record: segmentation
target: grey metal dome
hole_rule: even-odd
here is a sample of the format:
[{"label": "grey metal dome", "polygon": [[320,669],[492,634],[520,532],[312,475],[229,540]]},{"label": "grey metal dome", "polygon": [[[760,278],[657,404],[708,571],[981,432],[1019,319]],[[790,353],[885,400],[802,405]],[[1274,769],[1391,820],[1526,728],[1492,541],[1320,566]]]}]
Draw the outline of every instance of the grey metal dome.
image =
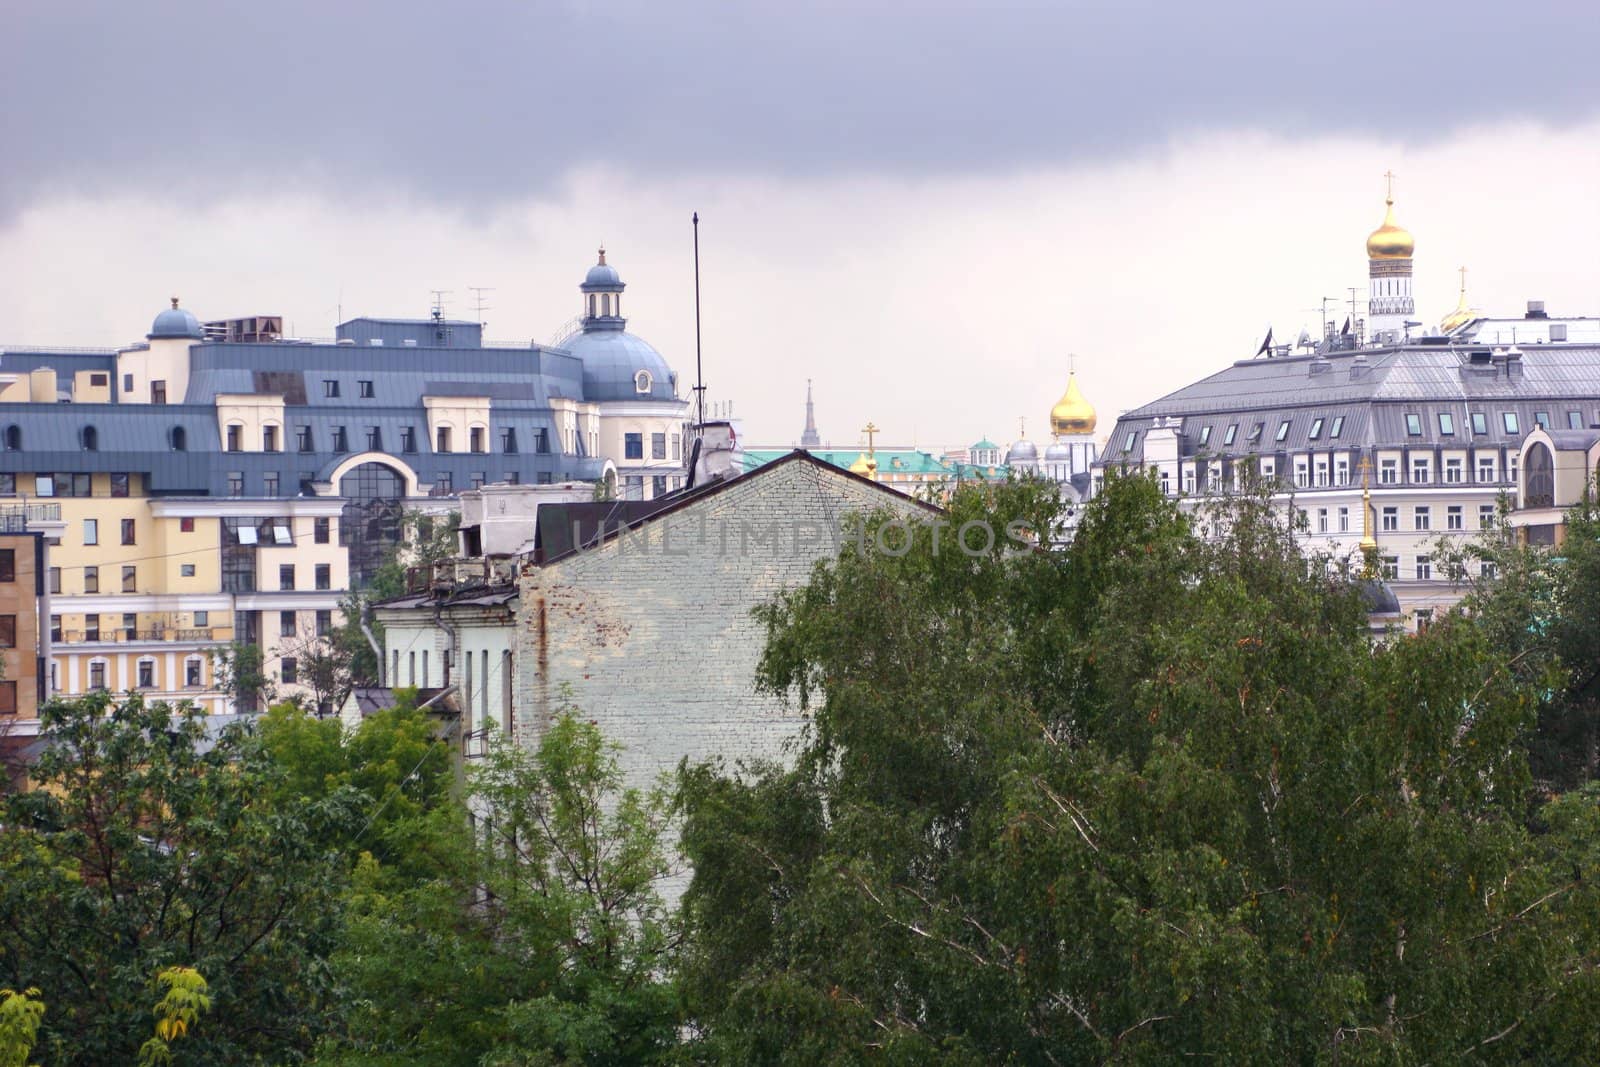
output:
[{"label": "grey metal dome", "polygon": [[1015,465],[1021,463],[1036,463],[1038,459],[1037,446],[1031,441],[1023,437],[1015,442],[1007,454],[1005,461],[1007,465]]},{"label": "grey metal dome", "polygon": [[584,292],[615,291],[620,293],[625,287],[616,269],[612,266],[606,263],[605,250],[602,246],[599,250],[597,263],[589,269],[579,289]]},{"label": "grey metal dome", "polygon": [[198,340],[203,338],[203,332],[199,322],[193,313],[178,306],[178,298],[174,297],[171,302],[172,306],[159,313],[154,320],[146,339],[185,338]]},{"label": "grey metal dome", "polygon": [[[591,401],[609,401],[642,399],[671,400],[676,398],[672,371],[662,356],[647,342],[623,330],[605,329],[587,329],[563,342],[559,347],[582,360],[585,399]],[[637,389],[639,371],[647,371],[650,377],[649,392],[641,393]]]},{"label": "grey metal dome", "polygon": [[1062,442],[1054,442],[1045,449],[1044,458],[1047,462],[1071,460],[1071,448]]}]

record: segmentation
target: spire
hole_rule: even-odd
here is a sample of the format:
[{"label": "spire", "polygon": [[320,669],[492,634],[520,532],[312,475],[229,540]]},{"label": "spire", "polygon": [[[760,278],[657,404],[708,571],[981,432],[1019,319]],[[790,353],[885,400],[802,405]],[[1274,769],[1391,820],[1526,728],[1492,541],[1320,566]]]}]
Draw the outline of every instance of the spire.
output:
[{"label": "spire", "polygon": [[806,423],[800,442],[800,447],[809,450],[820,448],[821,444],[814,418],[814,409],[812,395],[812,382],[808,378],[806,405]]}]

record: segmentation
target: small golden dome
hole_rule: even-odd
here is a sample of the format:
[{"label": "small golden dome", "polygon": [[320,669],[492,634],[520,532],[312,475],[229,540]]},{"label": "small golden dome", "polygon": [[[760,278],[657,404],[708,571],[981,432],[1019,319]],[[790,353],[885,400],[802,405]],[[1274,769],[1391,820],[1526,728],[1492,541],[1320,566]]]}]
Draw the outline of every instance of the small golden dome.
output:
[{"label": "small golden dome", "polygon": [[861,452],[849,468],[851,472],[871,478],[875,477],[877,469],[876,457],[866,452]]},{"label": "small golden dome", "polygon": [[1066,391],[1050,412],[1051,433],[1059,435],[1092,433],[1096,429],[1097,417],[1095,409],[1084,397],[1078,387],[1074,371],[1069,373],[1069,381]]},{"label": "small golden dome", "polygon": [[1457,307],[1440,321],[1439,328],[1442,333],[1449,333],[1477,317],[1468,304],[1465,292],[1465,278],[1467,267],[1459,268],[1463,277]]},{"label": "small golden dome", "polygon": [[1367,252],[1370,259],[1398,259],[1411,258],[1414,253],[1415,243],[1413,235],[1397,223],[1394,216],[1392,198],[1386,198],[1386,215],[1383,224],[1368,237],[1366,244]]}]

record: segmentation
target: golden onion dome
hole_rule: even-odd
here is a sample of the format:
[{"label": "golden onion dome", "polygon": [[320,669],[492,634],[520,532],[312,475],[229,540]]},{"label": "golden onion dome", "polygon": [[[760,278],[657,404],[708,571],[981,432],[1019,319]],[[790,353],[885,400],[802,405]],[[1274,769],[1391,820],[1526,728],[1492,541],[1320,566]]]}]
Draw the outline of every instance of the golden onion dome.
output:
[{"label": "golden onion dome", "polygon": [[1050,419],[1052,434],[1059,435],[1092,433],[1096,429],[1097,417],[1095,409],[1080,392],[1074,372],[1069,372],[1069,381],[1065,393],[1051,410]]},{"label": "golden onion dome", "polygon": [[1468,305],[1464,290],[1460,296],[1457,307],[1440,321],[1439,328],[1441,333],[1449,333],[1474,319],[1476,315]]},{"label": "golden onion dome", "polygon": [[1386,215],[1383,224],[1368,237],[1366,244],[1367,252],[1370,259],[1395,259],[1412,258],[1416,244],[1413,235],[1395,221],[1392,198],[1386,198]]},{"label": "golden onion dome", "polygon": [[870,478],[874,478],[877,470],[877,463],[874,455],[862,451],[848,469],[852,472]]}]

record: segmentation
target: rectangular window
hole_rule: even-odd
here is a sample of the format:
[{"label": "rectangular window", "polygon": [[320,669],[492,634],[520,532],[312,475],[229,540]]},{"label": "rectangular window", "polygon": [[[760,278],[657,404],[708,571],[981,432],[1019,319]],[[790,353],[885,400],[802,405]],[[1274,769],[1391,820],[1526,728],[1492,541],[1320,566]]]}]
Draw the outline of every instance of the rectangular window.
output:
[{"label": "rectangular window", "polygon": [[502,429],[500,434],[501,450],[503,454],[515,454],[517,451],[517,443],[515,429],[508,427]]},{"label": "rectangular window", "polygon": [[651,455],[654,460],[665,460],[667,455],[666,444],[666,433],[652,433],[651,438]]},{"label": "rectangular window", "polygon": [[16,615],[0,615],[0,648],[14,648],[16,644]]},{"label": "rectangular window", "polygon": [[288,638],[296,636],[296,612],[291,610],[279,611],[280,619],[279,629],[280,637]]},{"label": "rectangular window", "polygon": [[1520,432],[1518,420],[1516,413],[1507,411],[1502,413],[1503,426],[1506,433],[1512,435],[1516,435]]},{"label": "rectangular window", "polygon": [[1463,506],[1459,505],[1451,505],[1447,507],[1447,529],[1459,531],[1464,529],[1464,521]]},{"label": "rectangular window", "polygon": [[438,453],[449,453],[451,450],[451,439],[450,428],[445,426],[441,426],[436,429],[435,450]]},{"label": "rectangular window", "polygon": [[374,426],[367,428],[365,435],[366,447],[367,451],[382,451],[383,446],[382,442],[381,427]]},{"label": "rectangular window", "polygon": [[636,500],[643,499],[643,480],[642,476],[629,475],[624,480],[624,499]]},{"label": "rectangular window", "polygon": [[244,493],[244,485],[243,472],[233,471],[235,472],[228,472],[226,477],[228,494],[231,497],[242,497]]},{"label": "rectangular window", "polygon": [[280,476],[278,472],[273,471],[263,473],[263,495],[269,497],[275,497],[279,494],[280,486]]},{"label": "rectangular window", "polygon": [[149,689],[154,687],[154,662],[149,660],[140,660],[137,666],[137,687],[143,689]]},{"label": "rectangular window", "polygon": [[1478,510],[1478,529],[1489,529],[1494,525],[1495,519],[1495,505],[1491,504],[1480,504]]},{"label": "rectangular window", "polygon": [[83,544],[86,546],[93,546],[98,544],[98,523],[96,519],[84,519],[82,523],[83,531]]},{"label": "rectangular window", "polygon": [[296,428],[297,450],[301,453],[310,453],[314,451],[312,430],[310,426],[300,426]]},{"label": "rectangular window", "polygon": [[137,570],[135,565],[124,565],[122,568],[122,579],[121,584],[123,593],[133,593],[137,591]]},{"label": "rectangular window", "polygon": [[1393,458],[1380,459],[1379,483],[1384,484],[1394,484],[1398,482],[1398,460]]},{"label": "rectangular window", "polygon": [[1317,533],[1329,533],[1329,509],[1325,508],[1317,508]]},{"label": "rectangular window", "polygon": [[110,474],[110,495],[115,498],[125,498],[129,496],[130,481],[128,473],[122,472]]},{"label": "rectangular window", "polygon": [[105,373],[92,373],[90,376],[90,383],[92,387],[109,387],[109,375]]},{"label": "rectangular window", "polygon": [[1428,458],[1418,457],[1413,457],[1411,471],[1411,483],[1416,484],[1426,484],[1431,481],[1431,463]]},{"label": "rectangular window", "polygon": [[189,688],[199,688],[202,683],[202,662],[197,659],[190,659],[185,662],[185,686]]},{"label": "rectangular window", "polygon": [[58,614],[52,614],[50,617],[50,640],[59,644],[62,640],[62,617]]},{"label": "rectangular window", "polygon": [[369,399],[374,397],[374,382],[371,380],[358,380],[358,398]]},{"label": "rectangular window", "polygon": [[1193,494],[1196,490],[1196,472],[1192,468],[1185,471],[1183,475],[1183,492],[1186,494]]},{"label": "rectangular window", "polygon": [[1495,578],[1497,573],[1496,565],[1493,561],[1485,560],[1480,563],[1480,574],[1482,578],[1491,580]]},{"label": "rectangular window", "polygon": [[551,484],[553,480],[553,476],[552,472],[542,471],[536,473],[536,484]]},{"label": "rectangular window", "polygon": [[[49,590],[51,594],[59,596],[62,592],[62,570],[60,566],[49,567]],[[0,574],[0,581],[14,581],[14,577],[8,576],[13,573],[8,567],[4,574]],[[4,560],[13,550],[5,550],[0,555],[0,561]]]},{"label": "rectangular window", "polygon": [[[682,459],[681,442],[681,435],[674,432],[671,436],[671,459],[676,461]],[[1206,434],[1209,435],[1209,427],[1206,427]]]},{"label": "rectangular window", "polygon": [[[98,642],[101,638],[100,617],[96,614],[85,615],[85,640],[94,642]],[[95,688],[104,688],[103,684]]]},{"label": "rectangular window", "polygon": [[1224,441],[1224,446],[1231,446],[1235,441],[1239,424],[1235,423],[1229,425],[1225,432]]},{"label": "rectangular window", "polygon": [[327,609],[316,610],[315,619],[315,632],[318,637],[327,637],[332,631],[332,611]]},{"label": "rectangular window", "polygon": [[263,437],[263,452],[274,453],[279,452],[278,431],[277,426],[265,426],[262,431]]},{"label": "rectangular window", "polygon": [[1477,480],[1482,483],[1491,483],[1496,481],[1496,464],[1495,457],[1491,455],[1479,455],[1477,461]]},{"label": "rectangular window", "polygon": [[485,437],[485,430],[481,427],[471,427],[469,430],[469,451],[472,453],[484,453],[486,450]]},{"label": "rectangular window", "polygon": [[16,475],[12,472],[0,472],[0,496],[14,496],[16,493]]},{"label": "rectangular window", "polygon": [[283,657],[280,662],[280,679],[285,684],[296,684],[298,679],[297,668],[297,660],[293,657]]},{"label": "rectangular window", "polygon": [[1278,428],[1274,439],[1278,442],[1284,442],[1287,438],[1291,425],[1291,420],[1282,420]]},{"label": "rectangular window", "polygon": [[331,590],[331,564],[322,563],[315,566],[315,589],[320,590]]},{"label": "rectangular window", "polygon": [[98,566],[84,566],[84,592],[87,594],[97,594],[99,591],[98,574]]},{"label": "rectangular window", "polygon": [[1260,441],[1264,428],[1264,422],[1256,422],[1252,427],[1248,435],[1248,440],[1253,443]]},{"label": "rectangular window", "polygon": [[332,449],[334,453],[342,454],[349,451],[347,431],[345,426],[336,426],[333,431],[333,438]]},{"label": "rectangular window", "polygon": [[435,492],[439,495],[449,495],[453,490],[453,478],[451,472],[446,471],[437,473],[435,481]]},{"label": "rectangular window", "polygon": [[1398,531],[1398,506],[1384,506],[1381,515],[1382,530],[1387,531]]},{"label": "rectangular window", "polygon": [[511,471],[503,473],[502,480],[505,484],[513,485],[520,484],[520,477],[517,471]]},{"label": "rectangular window", "polygon": [[331,519],[327,517],[316,517],[314,521],[314,544],[329,544],[331,539]]},{"label": "rectangular window", "polygon": [[[103,690],[107,688],[106,677],[106,663],[102,661],[95,661],[90,663],[89,674],[89,686],[91,690]],[[93,640],[99,640],[97,635]]]},{"label": "rectangular window", "polygon": [[1448,412],[1440,412],[1438,415],[1439,431],[1441,435],[1450,436],[1454,434],[1454,430],[1453,415]]},{"label": "rectangular window", "polygon": [[1327,457],[1318,457],[1315,462],[1315,475],[1314,479],[1317,486],[1324,487],[1329,484],[1329,467]]},{"label": "rectangular window", "polygon": [[1481,412],[1472,412],[1470,416],[1472,431],[1474,435],[1483,435],[1487,433],[1487,418],[1485,413]]},{"label": "rectangular window", "polygon": [[192,563],[180,564],[180,577],[196,577],[196,565]]},{"label": "rectangular window", "polygon": [[1346,417],[1342,416],[1335,416],[1332,423],[1329,434],[1330,439],[1336,439],[1341,436],[1344,423]]},{"label": "rectangular window", "polygon": [[13,681],[0,681],[0,715],[8,714],[13,715],[18,711],[17,683]]},{"label": "rectangular window", "polygon": [[1392,581],[1399,579],[1399,560],[1398,556],[1383,556],[1381,565],[1383,578]]},{"label": "rectangular window", "polygon": [[1132,430],[1124,440],[1122,450],[1124,454],[1130,453],[1134,450],[1139,434],[1138,430]]},{"label": "rectangular window", "polygon": [[1458,484],[1464,481],[1463,459],[1459,457],[1449,457],[1444,460],[1443,474],[1445,483]]},{"label": "rectangular window", "polygon": [[1307,459],[1298,457],[1295,461],[1295,476],[1294,474],[1295,485],[1302,488],[1307,487],[1309,483],[1309,469]]},{"label": "rectangular window", "polygon": [[1414,529],[1418,531],[1428,531],[1431,527],[1431,510],[1429,506],[1416,506],[1414,509]]},{"label": "rectangular window", "polygon": [[[662,497],[667,493],[667,478],[664,476],[652,476],[652,498],[655,499]],[[1165,484],[1167,477],[1166,472],[1162,471],[1163,487],[1163,492],[1166,492]]]},{"label": "rectangular window", "polygon": [[401,440],[402,452],[408,454],[413,454],[417,452],[415,427],[403,427],[401,434]]},{"label": "rectangular window", "polygon": [[193,625],[198,628],[205,628],[209,626],[209,612],[206,610],[197,610],[192,613]]},{"label": "rectangular window", "polygon": [[1338,525],[1338,532],[1345,533],[1349,531],[1349,508],[1346,506],[1342,506],[1337,509]]},{"label": "rectangular window", "polygon": [[643,433],[624,433],[624,445],[625,459],[634,460],[639,460],[643,458]]},{"label": "rectangular window", "polygon": [[54,480],[50,475],[40,474],[35,477],[35,496],[47,498],[55,496]]},{"label": "rectangular window", "polygon": [[1350,483],[1350,468],[1348,456],[1338,456],[1335,461],[1335,484],[1342,486]]},{"label": "rectangular window", "polygon": [[1420,415],[1413,413],[1407,413],[1405,417],[1407,432],[1409,436],[1420,436],[1422,431]]},{"label": "rectangular window", "polygon": [[1315,440],[1320,438],[1324,422],[1323,417],[1316,417],[1312,422],[1308,434],[1308,440]]},{"label": "rectangular window", "polygon": [[1584,429],[1582,412],[1577,411],[1570,411],[1567,413],[1569,429]]},{"label": "rectangular window", "polygon": [[1418,581],[1431,580],[1431,557],[1426,555],[1419,555],[1416,559],[1415,574]]},{"label": "rectangular window", "polygon": [[121,627],[124,639],[130,641],[135,640],[137,629],[137,615],[134,613],[123,613]]},{"label": "rectangular window", "polygon": [[485,483],[486,477],[485,472],[479,471],[469,472],[469,481],[472,489],[481,489]]},{"label": "rectangular window", "polygon": [[1547,431],[1550,429],[1550,417],[1548,412],[1535,412],[1534,418],[1535,422],[1538,427]]},{"label": "rectangular window", "polygon": [[240,452],[242,448],[242,427],[237,425],[231,425],[226,428],[226,452]]},{"label": "rectangular window", "polygon": [[1513,451],[1507,453],[1506,466],[1506,480],[1514,484],[1518,481],[1518,470],[1519,454]]},{"label": "rectangular window", "polygon": [[295,564],[279,564],[279,585],[280,591],[292,591],[295,587]]},{"label": "rectangular window", "polygon": [[192,517],[182,517],[180,520],[180,532],[188,533],[195,531],[195,519]]},{"label": "rectangular window", "polygon": [[548,428],[540,428],[536,431],[535,442],[535,451],[540,454],[548,454],[550,451],[550,437]]},{"label": "rectangular window", "polygon": [[323,380],[325,398],[338,398],[340,394],[339,382],[336,380]]},{"label": "rectangular window", "polygon": [[131,546],[136,544],[136,520],[132,518],[125,518],[121,520],[120,534],[121,532],[121,544],[125,546]]}]

